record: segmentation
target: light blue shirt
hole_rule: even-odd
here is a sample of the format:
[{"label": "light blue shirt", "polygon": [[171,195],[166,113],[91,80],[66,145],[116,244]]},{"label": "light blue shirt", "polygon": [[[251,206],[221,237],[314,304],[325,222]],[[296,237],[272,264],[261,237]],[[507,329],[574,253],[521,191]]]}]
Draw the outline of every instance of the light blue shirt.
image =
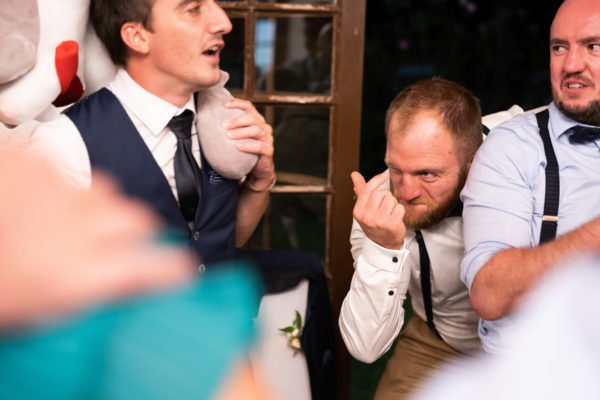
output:
[{"label": "light blue shirt", "polygon": [[[464,223],[465,256],[461,266],[461,278],[469,290],[479,269],[495,254],[504,249],[536,246],[539,241],[545,195],[545,175],[546,157],[534,114],[521,114],[494,128],[478,152],[472,164],[466,184],[461,194],[464,205],[463,215]],[[560,189],[557,236],[572,230],[600,215],[600,140],[586,144],[571,144],[565,131],[578,123],[566,118],[552,102],[549,107],[550,116],[549,131],[559,167]],[[504,350],[503,328],[512,324],[511,315],[496,321],[480,320],[479,331],[484,350],[497,353]]]}]

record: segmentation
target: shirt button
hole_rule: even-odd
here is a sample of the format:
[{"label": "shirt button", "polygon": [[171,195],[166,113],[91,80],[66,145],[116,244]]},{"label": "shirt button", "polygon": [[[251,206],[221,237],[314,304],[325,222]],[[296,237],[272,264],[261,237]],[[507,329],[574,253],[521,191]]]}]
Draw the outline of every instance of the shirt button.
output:
[{"label": "shirt button", "polygon": [[193,237],[194,241],[198,241],[200,236],[199,232],[197,231],[195,231]]},{"label": "shirt button", "polygon": [[204,273],[206,268],[205,264],[201,264],[198,266],[198,270],[200,274]]},{"label": "shirt button", "polygon": [[392,290],[391,289],[388,293],[389,296],[393,296],[395,292]]},{"label": "shirt button", "polygon": [[398,262],[398,258],[394,256],[392,259],[392,260],[394,263]]}]

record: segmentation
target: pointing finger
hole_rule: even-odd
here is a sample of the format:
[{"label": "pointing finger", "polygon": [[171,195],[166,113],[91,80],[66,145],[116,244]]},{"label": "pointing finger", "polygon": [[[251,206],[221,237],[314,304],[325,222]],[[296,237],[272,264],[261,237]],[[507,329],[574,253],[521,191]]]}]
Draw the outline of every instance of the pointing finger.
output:
[{"label": "pointing finger", "polygon": [[351,178],[354,185],[354,192],[357,197],[363,189],[366,184],[366,182],[364,178],[359,172],[355,171],[351,173]]}]

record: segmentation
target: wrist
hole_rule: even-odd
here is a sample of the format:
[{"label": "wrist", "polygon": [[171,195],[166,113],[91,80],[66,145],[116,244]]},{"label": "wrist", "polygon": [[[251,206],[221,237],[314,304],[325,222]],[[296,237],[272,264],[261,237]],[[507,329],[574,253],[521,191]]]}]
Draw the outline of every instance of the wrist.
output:
[{"label": "wrist", "polygon": [[257,182],[256,180],[250,179],[246,179],[244,183],[245,183],[245,185],[249,190],[253,192],[260,193],[269,191],[275,186],[276,182],[276,175],[274,174],[268,182],[268,185],[263,182]]},{"label": "wrist", "polygon": [[367,237],[366,236],[363,245],[362,256],[368,264],[373,265],[376,269],[385,270],[389,272],[398,273],[402,270],[402,267],[408,254],[408,252],[403,245],[401,249],[389,249],[379,245]]}]

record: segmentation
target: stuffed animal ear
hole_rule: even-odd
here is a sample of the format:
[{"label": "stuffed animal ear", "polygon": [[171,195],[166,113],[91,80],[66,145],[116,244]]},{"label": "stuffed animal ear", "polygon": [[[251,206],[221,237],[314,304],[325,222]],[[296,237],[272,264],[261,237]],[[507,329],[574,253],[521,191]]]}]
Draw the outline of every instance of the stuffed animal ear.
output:
[{"label": "stuffed animal ear", "polygon": [[[82,93],[81,82],[76,79],[76,75],[81,75],[81,71],[79,59],[82,55],[81,48],[76,49],[72,42],[76,44],[82,43],[88,20],[89,0],[37,0],[37,8],[39,12],[39,39],[37,59],[33,68],[18,78],[6,84],[0,86],[0,121],[8,125],[18,125],[31,119],[52,118],[58,116],[58,111],[52,104],[60,94],[64,95],[58,104],[63,105],[67,102],[76,100]],[[21,10],[21,3],[26,3],[31,0],[22,0],[16,8]]]},{"label": "stuffed animal ear", "polygon": [[0,69],[0,84],[9,82],[23,75],[33,67],[36,61],[40,31],[40,24],[37,0],[3,0],[2,8],[0,6],[0,60],[2,60],[2,66]]},{"label": "stuffed animal ear", "polygon": [[[243,114],[243,110],[225,108],[224,103],[234,97],[223,87],[228,78],[228,73],[222,72],[222,79],[217,85],[198,93],[197,102],[197,123],[198,135],[204,156],[214,170],[224,177],[230,179],[240,179],[248,174],[257,162],[258,155],[244,152],[237,149],[236,144],[237,140],[227,139],[226,130],[221,126],[224,120]],[[255,139],[242,139],[246,141]]]}]

